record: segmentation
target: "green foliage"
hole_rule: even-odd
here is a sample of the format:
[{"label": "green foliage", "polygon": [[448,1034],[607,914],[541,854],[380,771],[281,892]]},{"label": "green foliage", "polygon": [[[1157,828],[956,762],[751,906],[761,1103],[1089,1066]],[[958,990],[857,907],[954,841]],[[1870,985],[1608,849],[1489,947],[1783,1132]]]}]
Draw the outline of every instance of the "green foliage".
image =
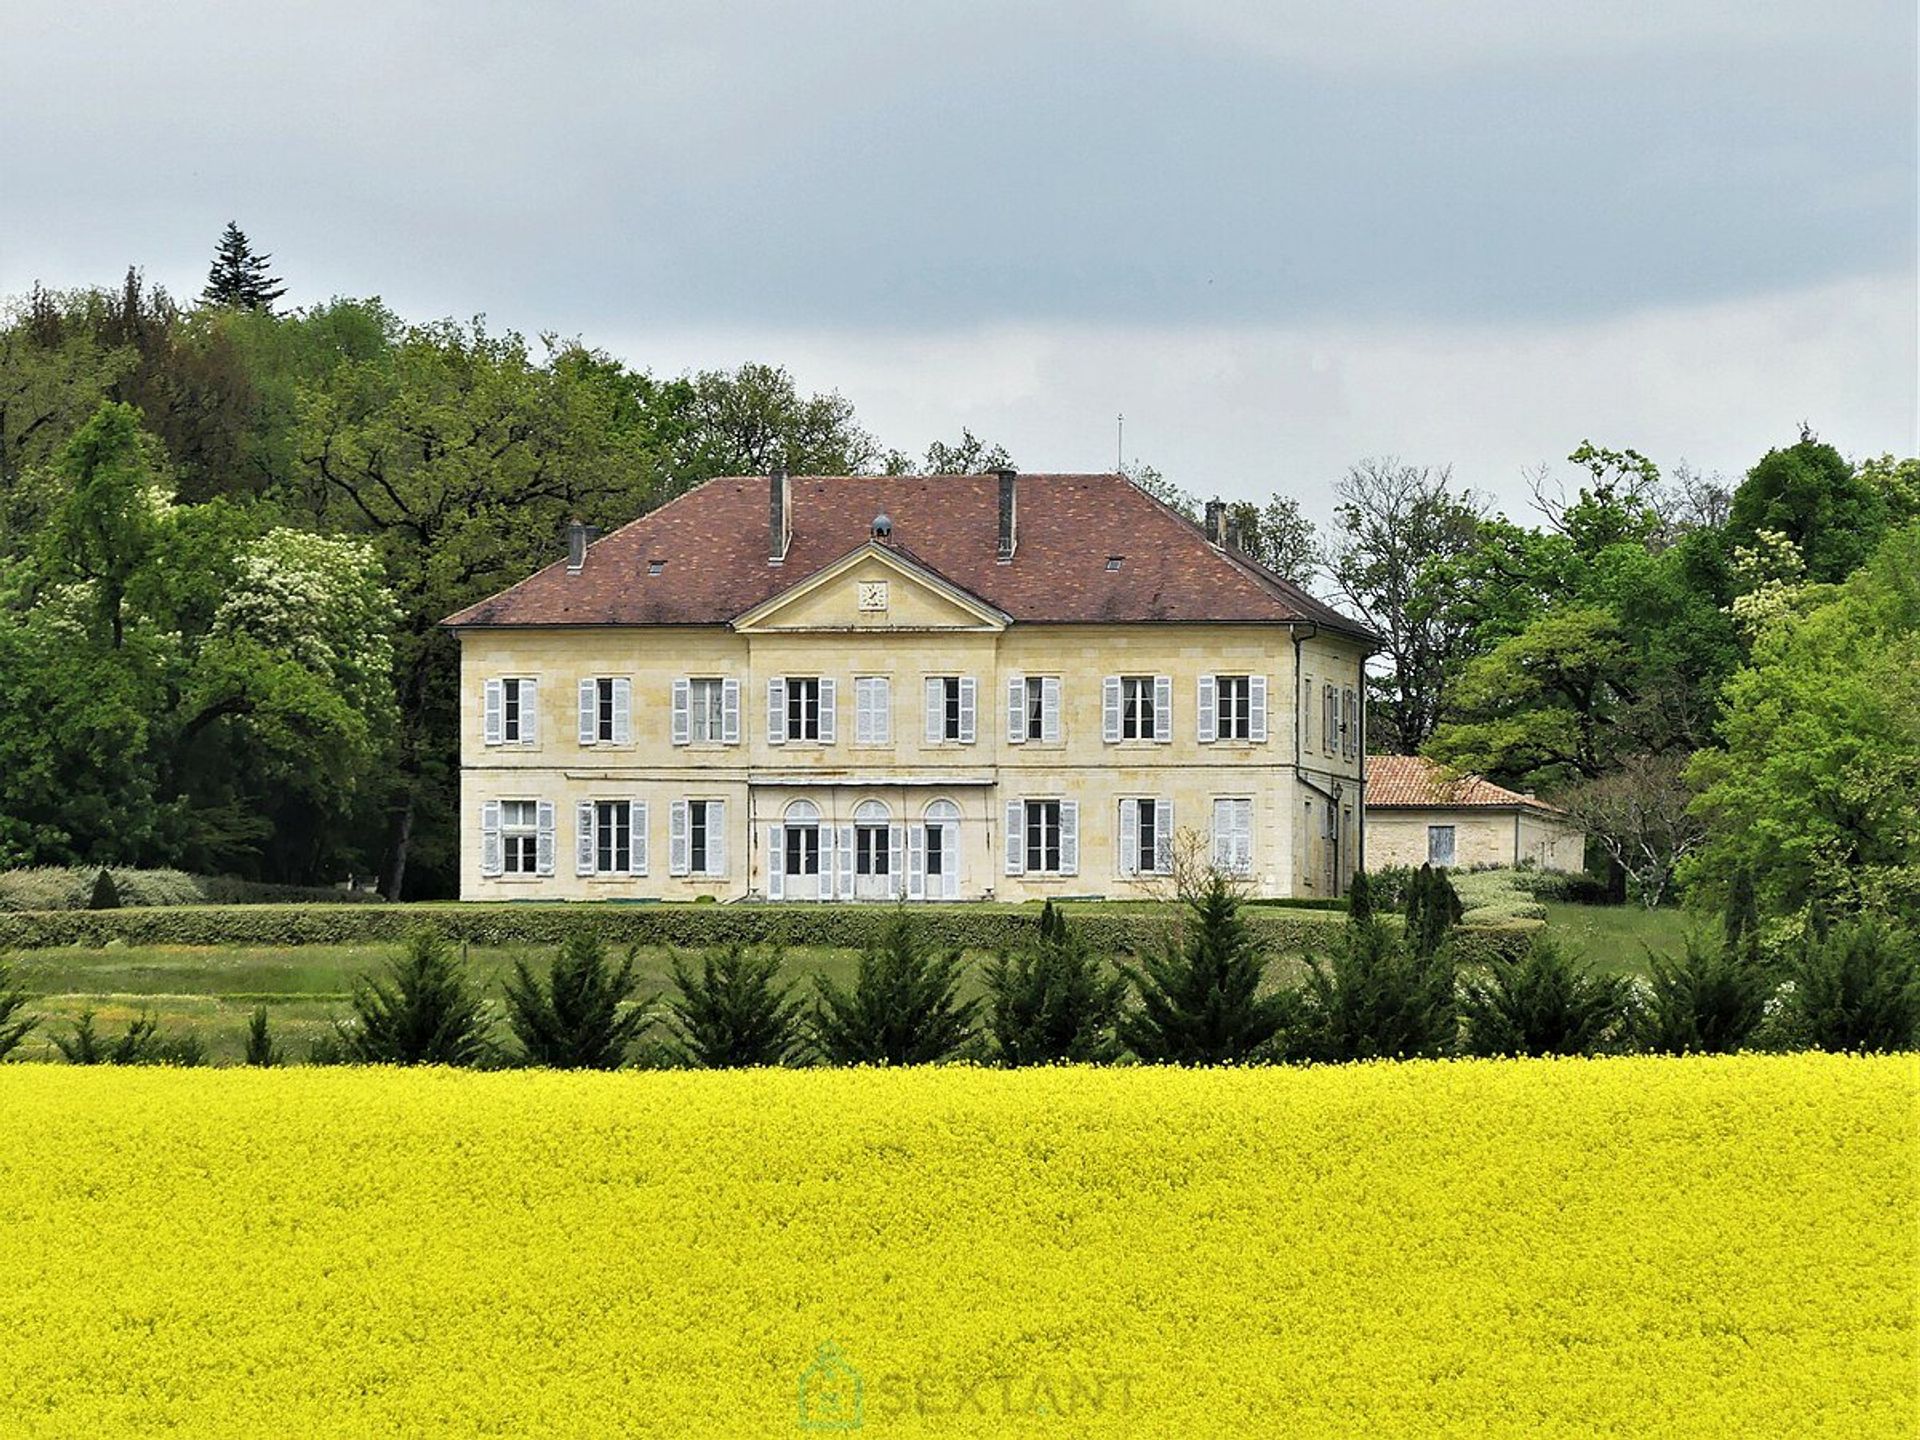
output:
[{"label": "green foliage", "polygon": [[1124,970],[1138,996],[1140,1008],[1121,1017],[1119,1039],[1144,1062],[1189,1065],[1212,1065],[1248,1062],[1261,1056],[1289,1017],[1291,997],[1287,992],[1260,994],[1267,967],[1264,940],[1242,915],[1239,900],[1221,874],[1213,873],[1203,889],[1184,898],[1187,911],[1182,929],[1159,950]]},{"label": "green foliage", "polygon": [[816,976],[817,1001],[812,1019],[813,1043],[830,1063],[892,1065],[928,1064],[951,1058],[973,1038],[979,1001],[958,999],[962,960],[958,949],[936,954],[915,921],[902,910],[891,917],[879,943],[862,953],[853,987],[844,990],[823,976]]},{"label": "green foliage", "polygon": [[671,963],[676,993],[666,1000],[669,1056],[680,1064],[702,1068],[735,1068],[795,1064],[801,1053],[799,1002],[793,995],[793,985],[779,983],[780,959],[778,952],[757,956],[736,943],[707,951],[696,974],[677,955]]},{"label": "green foliage", "polygon": [[984,975],[988,994],[988,1027],[1002,1062],[1009,1065],[1098,1062],[1112,1059],[1117,1049],[1114,1031],[1128,990],[1125,976],[1109,973],[1073,925],[1048,901],[1033,941],[989,962]]},{"label": "green foliage", "polygon": [[1781,1029],[1789,1044],[1839,1052],[1886,1052],[1912,1050],[1920,1033],[1920,940],[1877,917],[1865,916],[1832,925],[1824,936],[1808,934],[1788,966],[1791,988]]},{"label": "green foliage", "polygon": [[145,1010],[129,1021],[126,1030],[119,1036],[109,1040],[98,1033],[94,1021],[94,1012],[90,1009],[82,1012],[70,1035],[52,1034],[52,1041],[68,1063],[78,1065],[128,1065],[161,1063],[198,1064],[203,1057],[198,1041],[190,1036],[170,1041],[158,1035],[156,1020]]},{"label": "green foliage", "polygon": [[1416,874],[1409,888],[1405,904],[1406,925],[1405,934],[1412,953],[1423,961],[1430,961],[1440,953],[1450,931],[1463,920],[1464,910],[1461,899],[1446,872],[1425,863]]},{"label": "green foliage", "polygon": [[626,1063],[630,1046],[648,1022],[647,1004],[632,1002],[638,983],[631,952],[616,969],[610,964],[604,942],[585,926],[567,936],[543,984],[520,958],[505,986],[509,1022],[529,1064],[552,1068],[614,1070]]},{"label": "green foliage", "polygon": [[1434,1056],[1450,1052],[1455,1038],[1453,966],[1447,950],[1424,955],[1404,936],[1377,918],[1344,926],[1326,955],[1309,954],[1307,980],[1284,1040],[1283,1053],[1286,1059],[1338,1062],[1380,1058]]},{"label": "green foliage", "polygon": [[32,996],[15,982],[10,965],[4,957],[0,957],[0,1060],[4,1060],[38,1025],[38,1017],[24,1013],[25,1008]]},{"label": "green foliage", "polygon": [[271,1035],[267,1007],[263,1004],[256,1007],[250,1015],[244,1054],[244,1063],[251,1067],[269,1068],[281,1065],[283,1058],[281,1051]]},{"label": "green foliage", "polygon": [[[222,876],[196,876],[178,870],[115,868],[112,881],[121,906],[147,907],[222,904],[325,904],[378,902],[382,898],[374,891],[277,885]],[[0,871],[0,912],[88,909],[99,872],[89,867],[40,866]]]},{"label": "green foliage", "polygon": [[1887,496],[1860,475],[1835,448],[1805,434],[1791,447],[1771,450],[1752,468],[1733,496],[1727,530],[1731,543],[1753,546],[1763,531],[1785,535],[1804,559],[1808,578],[1816,583],[1838,582],[1863,563],[1878,541],[1887,521]]},{"label": "green foliage", "polygon": [[1624,1044],[1630,983],[1625,977],[1597,974],[1575,960],[1558,942],[1540,936],[1519,961],[1496,961],[1482,973],[1469,975],[1461,986],[1460,1003],[1464,1024],[1462,1045],[1468,1053],[1483,1056],[1583,1055]]},{"label": "green foliage", "polygon": [[485,1002],[467,975],[464,960],[438,931],[420,927],[408,937],[402,955],[391,963],[386,977],[360,976],[351,1000],[356,1022],[346,1036],[354,1059],[370,1064],[476,1066],[491,1056],[490,1026]]},{"label": "green foliage", "polygon": [[1862,908],[1909,909],[1920,903],[1920,524],[1890,532],[1865,566],[1839,587],[1816,592],[1817,604],[1770,627],[1756,640],[1751,664],[1728,683],[1723,750],[1702,752],[1690,771],[1708,827],[1707,843],[1682,866],[1682,879],[1707,904],[1721,904],[1734,876],[1751,882],[1761,917],[1795,916],[1817,901],[1840,913]]},{"label": "green foliage", "polygon": [[286,287],[268,272],[269,254],[255,254],[248,239],[235,222],[229,221],[222,234],[202,297],[205,304],[271,312],[274,303],[284,295]]},{"label": "green foliage", "polygon": [[1347,896],[1347,908],[1350,918],[1356,923],[1364,923],[1373,919],[1374,909],[1372,893],[1372,883],[1365,871],[1355,873],[1350,883]]},{"label": "green foliage", "polygon": [[[1422,881],[1416,871],[1413,892],[1416,897],[1410,910],[1410,931],[1418,935],[1420,928],[1437,923],[1449,915],[1454,920],[1443,928],[1443,936],[1459,925],[1492,926],[1546,918],[1546,908],[1529,882],[1532,873],[1504,867],[1481,870],[1432,872],[1435,879],[1444,881],[1453,893],[1454,903],[1450,904],[1433,879]],[[1429,908],[1422,895],[1436,897]],[[1438,940],[1430,936],[1425,942],[1437,946]]]},{"label": "green foliage", "polygon": [[1752,930],[1734,930],[1723,944],[1712,944],[1697,933],[1687,935],[1680,958],[1659,954],[1650,955],[1651,982],[1640,1018],[1642,1048],[1661,1053],[1733,1054],[1749,1044],[1761,1027],[1773,986],[1770,977],[1748,945]]},{"label": "green foliage", "polygon": [[90,895],[87,908],[96,911],[118,909],[121,905],[121,899],[111,872],[104,868],[99,871]]}]

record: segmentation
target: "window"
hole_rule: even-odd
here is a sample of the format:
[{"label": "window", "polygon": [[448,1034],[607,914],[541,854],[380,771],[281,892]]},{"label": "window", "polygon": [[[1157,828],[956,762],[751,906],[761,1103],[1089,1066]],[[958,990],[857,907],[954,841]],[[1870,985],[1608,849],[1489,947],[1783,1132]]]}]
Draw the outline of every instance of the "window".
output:
[{"label": "window", "polygon": [[1120,801],[1118,836],[1118,870],[1121,875],[1149,875],[1170,873],[1172,869],[1172,808],[1170,802],[1148,798],[1128,798]]},{"label": "window", "polygon": [[1438,867],[1452,867],[1455,863],[1455,848],[1456,834],[1454,825],[1429,825],[1427,829],[1428,849],[1428,863]]},{"label": "window", "polygon": [[1060,869],[1060,801],[1029,801],[1026,805],[1025,825],[1026,869],[1030,872],[1057,873]]},{"label": "window", "polygon": [[1251,874],[1252,820],[1252,799],[1224,798],[1214,801],[1213,834],[1213,863],[1216,869],[1231,875],[1246,876]]},{"label": "window", "polygon": [[725,804],[718,800],[674,801],[670,814],[670,872],[678,877],[686,875],[716,877],[726,874],[725,847]]},{"label": "window", "polygon": [[1342,754],[1349,757],[1357,755],[1359,751],[1360,719],[1359,698],[1355,688],[1347,687],[1342,691]]},{"label": "window", "polygon": [[1078,873],[1077,802],[1049,799],[1009,800],[1005,809],[1007,874],[1047,874],[1070,875]]},{"label": "window", "polygon": [[1226,741],[1247,741],[1263,743],[1267,740],[1267,677],[1259,674],[1243,675],[1204,675],[1199,678],[1198,707],[1198,738],[1203,743]]},{"label": "window", "polygon": [[1153,740],[1157,734],[1154,701],[1154,676],[1122,676],[1120,680],[1121,720],[1120,738],[1126,740]]},{"label": "window", "polygon": [[890,681],[887,677],[860,677],[855,679],[856,727],[856,743],[870,745],[891,744]]},{"label": "window", "polygon": [[820,832],[817,824],[790,824],[784,828],[785,874],[789,876],[818,876],[820,872]]},{"label": "window", "polygon": [[885,876],[889,873],[888,826],[884,824],[863,824],[855,827],[855,869],[858,876]]},{"label": "window", "polygon": [[960,809],[952,800],[940,799],[930,802],[925,808],[922,825],[909,827],[906,837],[906,896],[910,899],[937,898],[957,898],[959,891],[960,854],[958,841]]},{"label": "window", "polygon": [[1105,568],[1109,571],[1117,571],[1121,569],[1124,556],[1108,556]]},{"label": "window", "polygon": [[538,848],[539,830],[537,801],[501,801],[500,820],[500,833],[502,848],[502,871],[508,874],[538,874]]},{"label": "window", "polygon": [[822,677],[777,677],[769,680],[768,697],[768,741],[774,745],[794,741],[814,741],[829,745],[835,741],[836,700],[834,679]]},{"label": "window", "polygon": [[583,875],[644,875],[646,871],[646,806],[644,802],[614,801],[581,801],[578,808],[577,820],[579,827],[577,872]]},{"label": "window", "polygon": [[925,683],[925,741],[930,744],[949,742],[971,744],[975,742],[976,719],[976,686],[972,676],[928,676]]},{"label": "window", "polygon": [[728,682],[708,677],[690,681],[689,701],[690,738],[697,743],[723,743],[737,740],[737,733],[729,735],[726,728]]},{"label": "window", "polygon": [[929,824],[926,829],[925,852],[925,875],[934,878],[942,876],[945,872],[944,836],[946,832],[944,826],[937,824]]},{"label": "window", "polygon": [[528,678],[488,679],[484,685],[483,708],[483,742],[490,745],[505,744],[533,745],[537,738],[537,682]]},{"label": "window", "polygon": [[1323,685],[1322,704],[1322,747],[1325,754],[1337,754],[1340,734],[1340,721],[1338,711],[1338,689],[1330,682]]},{"label": "window", "polygon": [[579,741],[582,745],[631,743],[631,680],[624,677],[598,677],[582,679],[579,686]]},{"label": "window", "polygon": [[661,560],[654,560],[649,562],[648,567],[648,574],[651,576],[657,576],[662,574],[664,570],[665,562]]},{"label": "window", "polygon": [[1028,676],[1014,675],[1008,679],[1008,738],[1011,743],[1034,741],[1056,744],[1061,738],[1060,714],[1061,682],[1058,676]]}]

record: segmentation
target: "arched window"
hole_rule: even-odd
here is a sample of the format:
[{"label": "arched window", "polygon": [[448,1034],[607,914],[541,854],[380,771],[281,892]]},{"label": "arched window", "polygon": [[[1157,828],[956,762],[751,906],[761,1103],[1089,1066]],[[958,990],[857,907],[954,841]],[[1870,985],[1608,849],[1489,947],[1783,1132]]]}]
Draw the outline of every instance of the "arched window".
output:
[{"label": "arched window", "polygon": [[925,817],[929,824],[955,822],[960,819],[960,810],[956,803],[948,799],[936,799],[926,806]]},{"label": "arched window", "polygon": [[876,799],[869,799],[859,803],[854,812],[854,821],[856,825],[885,825],[890,819],[890,809],[882,802]]},{"label": "arched window", "polygon": [[803,799],[799,799],[790,803],[786,808],[784,816],[785,823],[791,826],[810,825],[818,825],[820,817],[819,810],[813,802]]}]

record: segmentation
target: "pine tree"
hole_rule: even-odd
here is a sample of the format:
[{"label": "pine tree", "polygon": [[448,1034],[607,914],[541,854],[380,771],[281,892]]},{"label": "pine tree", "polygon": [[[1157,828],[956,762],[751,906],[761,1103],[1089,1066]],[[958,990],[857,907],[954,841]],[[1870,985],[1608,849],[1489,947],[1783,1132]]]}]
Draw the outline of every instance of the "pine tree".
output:
[{"label": "pine tree", "polygon": [[630,1045],[649,1019],[646,1004],[629,1005],[638,984],[631,952],[615,970],[609,963],[603,941],[583,927],[568,934],[544,985],[534,976],[524,960],[516,960],[513,975],[505,984],[508,1018],[530,1064],[565,1069],[618,1069],[626,1062]]},{"label": "pine tree", "polygon": [[1103,966],[1050,901],[1043,907],[1036,939],[989,963],[984,974],[989,998],[989,1027],[1004,1063],[1011,1065],[1107,1061],[1118,1049],[1113,1034],[1128,989],[1124,975],[1103,973]]},{"label": "pine tree", "polygon": [[1534,939],[1520,960],[1494,959],[1484,973],[1466,980],[1461,996],[1466,1052],[1482,1056],[1588,1055],[1624,1041],[1630,983],[1624,976],[1600,974],[1575,959],[1555,941],[1542,937]]},{"label": "pine tree", "polygon": [[1189,1065],[1228,1064],[1257,1059],[1288,1020],[1294,1002],[1291,991],[1259,995],[1267,967],[1262,944],[1240,913],[1240,902],[1223,875],[1211,873],[1205,889],[1186,898],[1188,913],[1180,933],[1161,954],[1125,970],[1141,1000],[1141,1008],[1123,1019],[1119,1030],[1121,1041],[1145,1062]]},{"label": "pine tree", "polygon": [[255,255],[246,236],[233,221],[229,221],[222,235],[202,298],[203,304],[272,312],[274,303],[286,293],[286,285],[268,272],[269,254]]},{"label": "pine tree", "polygon": [[1455,1025],[1452,966],[1442,957],[1421,957],[1408,934],[1397,932],[1376,916],[1344,925],[1327,958],[1310,954],[1298,1021],[1287,1037],[1287,1059],[1338,1062],[1380,1058],[1407,1058],[1445,1054],[1453,1046]]},{"label": "pine tree", "polygon": [[781,962],[777,952],[758,958],[736,943],[722,950],[708,950],[697,975],[676,955],[671,966],[677,994],[666,1001],[669,1038],[664,1049],[679,1064],[702,1068],[729,1068],[788,1065],[799,1057],[799,1002],[792,998],[792,986],[777,983]]},{"label": "pine tree", "polygon": [[267,1007],[261,1003],[251,1013],[246,1039],[244,1058],[248,1066],[267,1068],[278,1066],[282,1061],[282,1053],[271,1035]]},{"label": "pine tree", "polygon": [[822,1055],[833,1064],[926,1065],[952,1057],[973,1035],[978,1001],[957,999],[962,956],[957,949],[935,957],[927,948],[914,922],[901,912],[890,920],[879,944],[862,953],[853,987],[845,991],[824,977],[816,977],[817,1001],[813,1019],[814,1040]]},{"label": "pine tree", "polygon": [[386,978],[360,977],[356,982],[352,1002],[358,1024],[349,1032],[352,1058],[366,1063],[476,1065],[489,1056],[491,1048],[484,1000],[468,978],[463,961],[439,933],[422,929],[410,934],[401,957],[391,963]]}]

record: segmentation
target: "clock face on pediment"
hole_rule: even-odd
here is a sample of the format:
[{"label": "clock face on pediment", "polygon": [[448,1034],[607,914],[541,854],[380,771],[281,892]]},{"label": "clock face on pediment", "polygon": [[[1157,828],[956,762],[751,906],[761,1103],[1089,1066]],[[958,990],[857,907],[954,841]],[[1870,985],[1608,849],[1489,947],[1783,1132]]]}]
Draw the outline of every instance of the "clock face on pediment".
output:
[{"label": "clock face on pediment", "polygon": [[884,580],[858,581],[857,590],[857,602],[859,610],[865,612],[885,611],[888,607],[888,582]]}]

